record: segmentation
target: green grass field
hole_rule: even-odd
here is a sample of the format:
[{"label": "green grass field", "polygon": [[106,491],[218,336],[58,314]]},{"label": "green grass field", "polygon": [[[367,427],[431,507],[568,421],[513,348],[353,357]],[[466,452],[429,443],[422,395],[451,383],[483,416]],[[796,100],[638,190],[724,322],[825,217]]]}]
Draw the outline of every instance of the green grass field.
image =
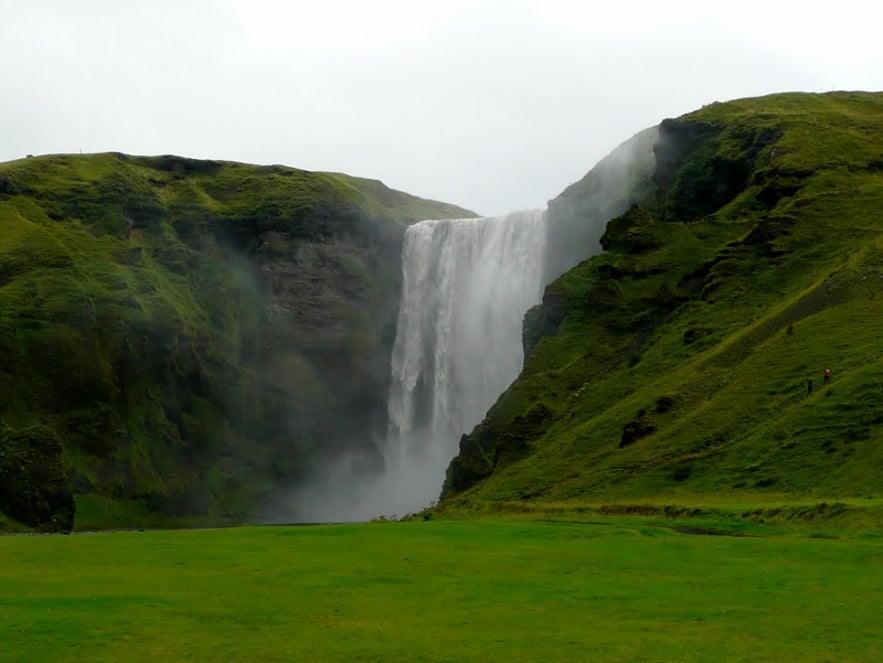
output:
[{"label": "green grass field", "polygon": [[405,522],[385,524],[103,533],[68,536],[8,536],[0,539],[0,659],[14,661],[678,661],[690,660],[873,661],[883,657],[878,615],[883,607],[883,536],[866,531],[824,536],[807,526],[796,532],[756,525],[737,536],[700,536],[677,532],[675,520],[599,517],[597,522],[505,520]]}]

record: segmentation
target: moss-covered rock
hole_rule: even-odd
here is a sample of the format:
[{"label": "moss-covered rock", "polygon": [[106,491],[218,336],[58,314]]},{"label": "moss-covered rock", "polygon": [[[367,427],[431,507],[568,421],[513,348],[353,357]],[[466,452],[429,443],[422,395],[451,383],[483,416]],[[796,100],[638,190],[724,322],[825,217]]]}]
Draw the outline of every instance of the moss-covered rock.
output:
[{"label": "moss-covered rock", "polygon": [[62,458],[62,444],[59,436],[46,426],[36,426],[17,431],[4,427],[0,428],[0,511],[20,522],[39,531],[50,532],[70,532],[74,527],[75,509],[74,497],[69,487]]},{"label": "moss-covered rock", "polygon": [[634,203],[626,213],[612,219],[607,223],[606,230],[600,239],[601,245],[605,251],[621,251],[626,253],[635,254],[659,247],[663,241],[664,235],[658,228],[658,224],[649,212]]}]

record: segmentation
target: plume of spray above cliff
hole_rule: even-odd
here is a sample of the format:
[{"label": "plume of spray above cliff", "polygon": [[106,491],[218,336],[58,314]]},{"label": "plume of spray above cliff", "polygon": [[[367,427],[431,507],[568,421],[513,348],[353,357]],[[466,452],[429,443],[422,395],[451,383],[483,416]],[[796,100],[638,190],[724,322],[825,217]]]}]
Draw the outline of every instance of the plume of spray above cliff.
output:
[{"label": "plume of spray above cliff", "polygon": [[604,233],[609,220],[625,212],[631,204],[638,202],[647,207],[652,207],[654,187],[651,179],[654,168],[654,145],[658,138],[658,127],[651,127],[636,134],[615,149],[578,181],[570,185],[548,204],[548,237],[543,280],[549,282],[587,258],[601,251],[600,238]]}]

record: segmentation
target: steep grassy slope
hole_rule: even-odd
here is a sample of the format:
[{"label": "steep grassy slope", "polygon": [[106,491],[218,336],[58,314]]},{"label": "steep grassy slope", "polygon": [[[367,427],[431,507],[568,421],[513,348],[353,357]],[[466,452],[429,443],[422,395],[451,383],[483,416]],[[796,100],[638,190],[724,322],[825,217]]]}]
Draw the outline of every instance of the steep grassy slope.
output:
[{"label": "steep grassy slope", "polygon": [[[421,218],[470,215],[468,211],[393,191],[378,182],[341,175],[178,158],[106,155],[33,157],[0,165],[0,419],[16,431],[40,424],[61,436],[63,464],[78,505],[77,526],[114,526],[186,519],[204,521],[248,516],[280,485],[296,481],[312,458],[355,447],[371,455],[373,430],[382,424],[389,347],[392,341],[399,284],[399,250],[405,225]],[[0,456],[16,453],[0,439]]]},{"label": "steep grassy slope", "polygon": [[[536,342],[520,377],[491,410],[486,420],[461,442],[461,452],[450,467],[443,508],[483,508],[492,504],[685,503],[879,497],[883,492],[883,168],[883,93],[834,93],[822,95],[786,94],[714,104],[660,126],[650,198],[635,188],[634,207],[607,225],[602,254],[579,265],[549,286],[546,299],[555,303],[555,314],[532,313],[525,335]],[[537,320],[552,318],[558,325],[537,328]],[[823,384],[823,370],[832,370],[831,384]]]}]

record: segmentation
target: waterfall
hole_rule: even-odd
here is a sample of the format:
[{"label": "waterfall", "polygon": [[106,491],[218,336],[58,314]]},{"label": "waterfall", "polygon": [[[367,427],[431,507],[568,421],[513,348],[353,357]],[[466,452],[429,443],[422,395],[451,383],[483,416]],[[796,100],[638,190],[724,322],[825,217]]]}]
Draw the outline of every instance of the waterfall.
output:
[{"label": "waterfall", "polygon": [[[546,233],[544,211],[514,212],[501,217],[423,221],[407,229],[403,250],[403,289],[392,360],[391,389],[388,403],[389,434],[385,451],[388,471],[397,476],[402,499],[411,501],[409,511],[424,507],[439,494],[447,465],[457,452],[459,439],[481,421],[488,409],[517,376],[523,363],[522,322],[526,310],[540,301]],[[397,489],[394,481],[388,489]]]},{"label": "waterfall", "polygon": [[382,446],[384,466],[382,472],[358,454],[345,457],[317,473],[295,493],[296,519],[301,522],[355,521],[380,516],[402,516],[423,509],[439,496],[447,466],[458,451],[459,438],[480,422],[489,408],[520,372],[523,361],[521,333],[523,317],[529,307],[540,301],[546,240],[545,212],[524,210],[499,217],[422,221],[407,228],[402,252],[403,289],[391,362],[391,386],[388,401],[389,431]]}]

